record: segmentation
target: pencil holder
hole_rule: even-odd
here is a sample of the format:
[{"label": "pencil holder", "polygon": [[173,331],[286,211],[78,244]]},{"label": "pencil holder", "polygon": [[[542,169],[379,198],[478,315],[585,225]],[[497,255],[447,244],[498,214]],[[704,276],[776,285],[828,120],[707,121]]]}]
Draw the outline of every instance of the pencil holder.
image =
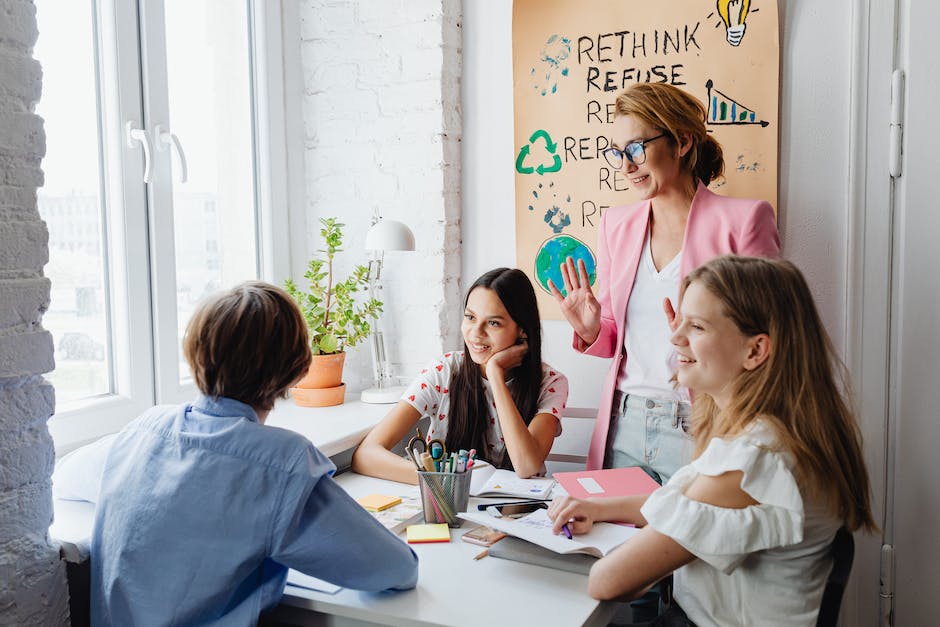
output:
[{"label": "pencil holder", "polygon": [[457,473],[418,471],[418,475],[425,523],[447,523],[449,527],[459,527],[463,520],[457,517],[457,513],[466,511],[468,502],[471,476],[471,472]]}]

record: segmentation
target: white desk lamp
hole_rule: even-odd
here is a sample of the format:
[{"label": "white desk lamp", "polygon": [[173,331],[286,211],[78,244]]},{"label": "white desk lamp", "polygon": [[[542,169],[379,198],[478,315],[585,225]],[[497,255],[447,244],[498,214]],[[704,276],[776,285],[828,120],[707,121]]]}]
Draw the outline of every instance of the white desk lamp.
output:
[{"label": "white desk lamp", "polygon": [[[376,298],[381,289],[381,273],[385,251],[415,251],[415,237],[408,226],[395,220],[383,220],[377,216],[373,218],[373,224],[366,236],[365,248],[373,253],[368,265],[369,297]],[[363,391],[360,399],[367,403],[396,403],[404,392],[404,386],[394,386],[389,366],[381,316],[373,322],[372,344],[374,387]]]}]

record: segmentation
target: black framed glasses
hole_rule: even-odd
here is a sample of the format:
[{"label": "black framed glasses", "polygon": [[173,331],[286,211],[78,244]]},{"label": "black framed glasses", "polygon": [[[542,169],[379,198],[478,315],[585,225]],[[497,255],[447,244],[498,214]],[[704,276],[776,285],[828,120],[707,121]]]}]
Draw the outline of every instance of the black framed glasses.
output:
[{"label": "black framed glasses", "polygon": [[644,145],[657,139],[669,136],[666,132],[654,137],[643,140],[628,143],[622,151],[614,147],[607,148],[603,153],[610,166],[616,169],[622,168],[624,164],[624,158],[635,165],[642,165],[646,160],[646,155]]}]

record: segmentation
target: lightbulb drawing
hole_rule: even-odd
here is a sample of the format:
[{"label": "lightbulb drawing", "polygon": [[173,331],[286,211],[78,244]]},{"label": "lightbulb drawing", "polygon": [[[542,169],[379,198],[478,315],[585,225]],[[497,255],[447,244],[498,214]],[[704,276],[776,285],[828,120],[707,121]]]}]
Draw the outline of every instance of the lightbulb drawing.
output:
[{"label": "lightbulb drawing", "polygon": [[726,28],[727,32],[727,42],[733,46],[738,46],[743,38],[746,26],[745,22],[751,0],[717,0],[717,9]]}]

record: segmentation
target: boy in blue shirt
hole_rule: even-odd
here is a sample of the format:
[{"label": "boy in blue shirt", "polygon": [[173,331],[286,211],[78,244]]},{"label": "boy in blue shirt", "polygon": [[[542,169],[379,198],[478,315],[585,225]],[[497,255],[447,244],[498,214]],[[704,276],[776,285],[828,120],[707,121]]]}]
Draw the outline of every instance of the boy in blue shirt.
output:
[{"label": "boy in blue shirt", "polygon": [[302,435],[263,424],[274,403],[308,368],[310,357],[305,322],[291,298],[280,288],[261,282],[246,282],[201,304],[189,323],[183,347],[200,394],[192,404],[154,407],[125,428],[110,446],[100,483],[91,553],[91,623],[98,625],[216,624],[252,625],[263,611],[275,605],[283,593],[288,567],[345,587],[369,591],[412,589],[417,581],[418,558],[408,546],[378,523],[331,479],[336,466]]}]

